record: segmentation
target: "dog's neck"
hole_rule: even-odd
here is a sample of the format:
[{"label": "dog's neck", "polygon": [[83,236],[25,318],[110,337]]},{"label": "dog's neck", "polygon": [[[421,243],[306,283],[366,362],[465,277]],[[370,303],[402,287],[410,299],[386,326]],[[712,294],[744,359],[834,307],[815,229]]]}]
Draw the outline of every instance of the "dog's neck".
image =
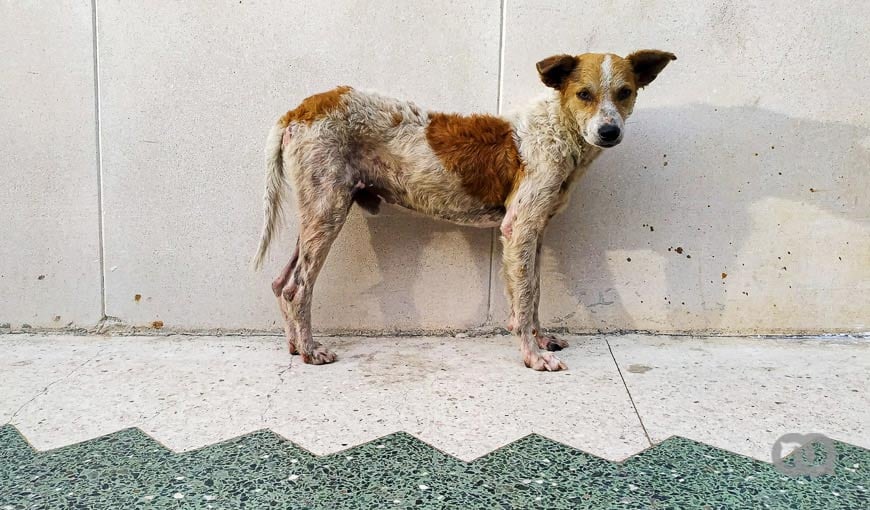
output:
[{"label": "dog's neck", "polygon": [[562,106],[558,93],[552,91],[532,101],[523,109],[515,113],[511,120],[520,143],[521,152],[528,158],[536,160],[542,158],[549,163],[570,173],[585,168],[600,154],[601,149],[586,142],[582,135],[582,131],[576,120]]}]

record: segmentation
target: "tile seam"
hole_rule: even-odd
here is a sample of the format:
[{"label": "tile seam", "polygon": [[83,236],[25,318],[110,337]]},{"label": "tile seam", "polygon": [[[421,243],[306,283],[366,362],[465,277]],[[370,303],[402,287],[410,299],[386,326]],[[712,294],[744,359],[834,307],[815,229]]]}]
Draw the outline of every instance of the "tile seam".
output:
[{"label": "tile seam", "polygon": [[[501,0],[500,4],[499,33],[498,63],[497,84],[496,109],[498,116],[502,114],[503,79],[505,48],[506,24],[506,16],[507,0]],[[487,292],[487,310],[484,324],[493,324],[492,296],[494,275],[493,274],[495,265],[494,260],[495,253],[496,233],[496,229],[490,229],[490,246],[488,279]]]},{"label": "tile seam", "polygon": [[93,71],[94,75],[94,108],[95,130],[95,159],[97,182],[97,202],[99,257],[100,289],[100,321],[105,320],[107,313],[106,284],[105,237],[104,233],[105,227],[103,181],[102,149],[101,138],[101,115],[100,92],[99,61],[98,26],[97,0],[91,0]]},{"label": "tile seam", "polygon": [[654,443],[651,438],[635,403],[633,397],[617,361],[609,340],[605,338],[605,341],[613,361],[624,387],[639,423],[650,446],[654,446]]}]

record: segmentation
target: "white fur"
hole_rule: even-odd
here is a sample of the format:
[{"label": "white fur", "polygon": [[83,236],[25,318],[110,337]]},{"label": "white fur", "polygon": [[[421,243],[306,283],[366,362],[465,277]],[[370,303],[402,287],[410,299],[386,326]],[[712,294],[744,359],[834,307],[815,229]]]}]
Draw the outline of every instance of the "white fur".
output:
[{"label": "white fur", "polygon": [[[600,106],[598,112],[590,119],[585,128],[585,137],[593,144],[599,146],[608,146],[618,144],[622,139],[624,132],[624,120],[613,101],[613,97],[624,84],[623,80],[619,77],[614,76],[611,55],[606,55],[602,61],[601,68],[601,77],[599,94],[600,98]],[[613,125],[619,128],[620,132],[619,137],[613,142],[606,142],[599,137],[598,132],[604,125]]]},{"label": "white fur", "polygon": [[613,81],[613,77],[612,60],[610,55],[606,55],[602,61],[601,70],[601,85],[602,91],[606,91],[610,89]]}]

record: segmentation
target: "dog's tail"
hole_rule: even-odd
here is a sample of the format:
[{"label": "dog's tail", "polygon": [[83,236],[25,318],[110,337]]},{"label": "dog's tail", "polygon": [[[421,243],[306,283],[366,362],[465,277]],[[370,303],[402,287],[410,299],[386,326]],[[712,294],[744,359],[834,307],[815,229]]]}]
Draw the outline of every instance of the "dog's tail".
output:
[{"label": "dog's tail", "polygon": [[257,252],[253,260],[253,266],[255,270],[261,267],[276,229],[280,221],[281,203],[285,182],[284,176],[282,139],[285,127],[280,122],[273,126],[268,136],[265,151],[266,169],[264,203],[264,224]]}]

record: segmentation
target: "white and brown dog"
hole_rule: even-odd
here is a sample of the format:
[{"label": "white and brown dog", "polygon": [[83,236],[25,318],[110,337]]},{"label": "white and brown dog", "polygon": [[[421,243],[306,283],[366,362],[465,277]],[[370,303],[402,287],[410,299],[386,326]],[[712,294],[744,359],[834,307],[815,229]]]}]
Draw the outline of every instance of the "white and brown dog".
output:
[{"label": "white and brown dog", "polygon": [[611,54],[556,55],[536,64],[542,82],[554,90],[511,117],[448,114],[423,111],[415,104],[343,87],[309,97],[279,120],[269,134],[266,150],[265,224],[254,264],[260,267],[276,228],[286,176],[290,178],[299,212],[300,232],[293,255],[272,286],[282,311],[290,352],[300,354],[305,363],[322,364],[335,361],[333,352],[313,340],[311,326],[311,300],[314,283],[353,203],[377,214],[381,200],[455,223],[486,228],[500,226],[503,249],[503,274],[512,311],[507,327],[520,337],[523,362],[532,369],[555,371],[567,368],[552,352],[567,347],[567,342],[542,332],[538,317],[541,239],[550,218],[566,206],[572,184],[604,148],[617,145],[623,139],[625,119],[632,113],[638,89],[648,85],[675,56],[667,52],[643,49],[624,58]]}]

